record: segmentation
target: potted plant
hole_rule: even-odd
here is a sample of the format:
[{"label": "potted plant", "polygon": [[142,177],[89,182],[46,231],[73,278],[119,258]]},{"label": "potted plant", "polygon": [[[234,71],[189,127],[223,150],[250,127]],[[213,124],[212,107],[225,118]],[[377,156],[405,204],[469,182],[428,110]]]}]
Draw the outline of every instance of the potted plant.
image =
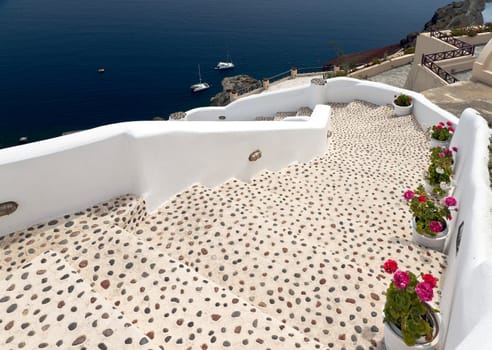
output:
[{"label": "potted plant", "polygon": [[427,247],[437,250],[442,251],[448,230],[448,224],[447,220],[452,220],[451,210],[456,210],[457,200],[453,197],[447,197],[443,200],[443,204],[439,203],[438,201],[427,194],[423,186],[419,185],[416,191],[408,190],[404,192],[404,198],[409,203],[411,212],[413,216],[411,220],[412,230],[412,237],[414,241]]},{"label": "potted plant", "polygon": [[439,333],[440,318],[437,310],[431,307],[428,303],[432,301],[437,283],[436,278],[430,274],[421,274],[418,278],[413,272],[398,270],[398,265],[396,261],[389,259],[383,265],[385,272],[394,275],[386,292],[386,302],[384,308],[384,342],[387,350],[420,349],[418,350],[433,349],[439,341],[440,331]]},{"label": "potted plant", "polygon": [[424,177],[425,179],[425,190],[436,196],[441,197],[448,194],[453,186],[451,186],[452,180],[454,159],[453,158],[453,153],[451,149],[440,147],[435,147],[430,149],[430,163]]},{"label": "potted plant", "polygon": [[402,116],[410,114],[412,110],[413,106],[413,102],[412,97],[411,97],[407,95],[402,93],[394,96],[393,105],[395,113],[398,116]]},{"label": "potted plant", "polygon": [[454,133],[454,128],[452,123],[448,121],[447,123],[441,122],[429,128],[430,140],[431,147],[437,147],[439,146],[444,147],[448,146],[452,137]]}]

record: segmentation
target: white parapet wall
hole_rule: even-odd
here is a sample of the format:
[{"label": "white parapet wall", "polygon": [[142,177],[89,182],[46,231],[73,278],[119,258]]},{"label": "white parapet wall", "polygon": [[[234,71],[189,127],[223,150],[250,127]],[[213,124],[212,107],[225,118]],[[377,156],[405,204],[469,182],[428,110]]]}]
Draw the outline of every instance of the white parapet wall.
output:
[{"label": "white parapet wall", "polygon": [[[327,142],[326,135],[330,127],[330,103],[350,102],[358,99],[381,105],[390,104],[397,93],[409,93],[414,98],[414,114],[423,128],[440,121],[450,121],[455,125],[459,122],[456,117],[429,102],[424,96],[414,92],[395,88],[388,85],[349,78],[334,78],[321,85],[313,84],[265,93],[240,99],[224,107],[212,107],[198,108],[187,112],[186,121],[119,123],[35,143],[0,150],[0,182],[2,186],[0,202],[14,201],[20,206],[15,213],[0,218],[0,235],[71,212],[82,209],[104,200],[127,193],[139,195],[145,199],[151,211],[172,196],[194,183],[214,186],[232,177],[246,181],[257,172],[265,169],[276,170],[296,161],[307,161],[326,151]],[[295,110],[303,105],[315,109],[309,121],[252,122],[256,117],[272,115],[276,112]],[[248,161],[248,156],[255,150],[261,150],[262,158],[255,162]],[[217,121],[220,116],[226,116],[225,121]]]},{"label": "white parapet wall", "polygon": [[[454,220],[454,226],[446,243],[448,265],[446,271],[441,303],[442,318],[444,323],[443,331],[447,331],[445,349],[464,349],[484,348],[484,341],[489,335],[492,323],[492,218],[492,193],[490,189],[488,169],[489,154],[488,149],[490,133],[486,121],[470,108],[462,113],[459,125],[452,139],[451,147],[457,147],[455,170],[456,186],[454,196],[458,199],[459,209]],[[489,327],[482,327],[485,323]]]},{"label": "white parapet wall", "polygon": [[[408,93],[413,99],[415,117],[423,129],[442,121],[451,121],[457,128],[451,144],[459,149],[456,161],[456,194],[460,208],[446,245],[448,265],[443,286],[441,308],[443,319],[443,332],[447,334],[443,349],[463,349],[480,348],[492,325],[492,306],[490,290],[492,290],[492,195],[489,185],[487,166],[490,131],[484,119],[471,109],[465,110],[460,119],[436,106],[419,93],[389,86],[384,84],[348,78],[329,79],[324,85],[312,84],[240,99],[224,107],[198,108],[187,112],[186,121],[119,123],[44,141],[0,150],[0,203],[11,201],[18,203],[18,209],[11,215],[0,217],[0,235],[88,207],[98,202],[127,193],[142,196],[147,202],[149,211],[155,209],[173,195],[196,183],[215,186],[231,178],[247,181],[255,174],[265,169],[276,170],[296,161],[305,162],[327,151],[329,140],[331,103],[347,103],[357,99],[381,105],[390,104],[398,93]],[[252,122],[256,117],[272,115],[276,112],[295,110],[303,105],[314,109],[310,118],[297,117],[281,122],[272,121]],[[250,156],[253,152],[258,156],[261,151],[261,157],[251,162]]]},{"label": "white parapet wall", "polygon": [[[256,173],[264,169],[276,170],[296,161],[307,161],[325,152],[327,147],[327,133],[330,127],[330,107],[325,105],[315,106],[312,117],[307,121],[264,122],[260,123],[243,122],[225,123],[195,122],[136,122],[115,124],[40,142],[0,150],[0,182],[2,186],[0,202],[15,201],[19,206],[16,212],[8,216],[0,217],[0,235],[68,213],[88,207],[98,202],[127,193],[142,195],[151,211],[170,197],[195,183],[214,186],[233,177],[246,181]],[[262,155],[257,161],[249,161],[248,156],[258,149]]]}]

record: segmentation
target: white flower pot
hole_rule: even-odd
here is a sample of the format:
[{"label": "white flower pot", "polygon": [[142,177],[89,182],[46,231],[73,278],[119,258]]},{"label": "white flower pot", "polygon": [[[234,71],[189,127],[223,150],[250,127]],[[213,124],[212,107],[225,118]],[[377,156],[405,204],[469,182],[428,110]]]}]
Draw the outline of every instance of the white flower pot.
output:
[{"label": "white flower pot", "polygon": [[394,113],[398,116],[403,116],[411,114],[413,107],[413,102],[409,105],[411,106],[400,106],[395,104],[393,100]]},{"label": "white flower pot", "polygon": [[429,235],[425,234],[421,234],[416,231],[416,226],[415,217],[412,217],[411,221],[412,233],[412,238],[415,242],[419,244],[438,251],[443,251],[444,246],[447,236],[449,225],[446,221],[446,228],[441,232],[434,236]]},{"label": "white flower pot", "polygon": [[384,323],[384,342],[386,350],[432,350],[436,348],[440,340],[440,327],[441,319],[439,313],[431,312],[432,320],[434,324],[433,330],[433,334],[434,338],[431,342],[426,342],[425,339],[418,339],[416,344],[412,346],[409,346],[404,343],[400,329],[394,325],[387,322]]},{"label": "white flower pot", "polygon": [[435,139],[431,137],[430,140],[430,148],[441,147],[448,148],[450,143],[450,139],[446,141],[440,141]]},{"label": "white flower pot", "polygon": [[433,193],[433,186],[429,183],[427,179],[424,178],[424,185],[423,185],[426,192],[430,195],[439,199],[450,195],[454,189],[454,187],[450,184],[445,187],[443,186],[438,186],[445,192],[441,195],[438,195]]}]

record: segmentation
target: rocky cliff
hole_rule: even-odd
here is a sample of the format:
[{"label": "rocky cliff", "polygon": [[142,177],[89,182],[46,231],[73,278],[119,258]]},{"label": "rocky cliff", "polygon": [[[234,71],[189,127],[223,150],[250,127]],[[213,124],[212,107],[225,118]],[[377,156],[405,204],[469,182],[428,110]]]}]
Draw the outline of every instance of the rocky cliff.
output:
[{"label": "rocky cliff", "polygon": [[[453,2],[438,9],[436,11],[431,19],[424,26],[423,31],[426,32],[433,30],[442,30],[463,27],[473,25],[478,25],[483,24],[483,19],[482,12],[485,7],[485,3],[492,2],[492,0],[466,0],[462,1]],[[415,46],[415,40],[419,33],[415,32],[413,33],[409,33],[406,38],[402,39],[400,43],[403,47]]]},{"label": "rocky cliff", "polygon": [[251,86],[259,84],[258,80],[250,76],[246,75],[235,75],[237,76],[228,77],[224,78],[221,83],[224,90],[212,97],[210,101],[212,106],[222,106],[227,105],[230,101],[230,91],[234,90],[239,91],[239,90],[251,87]]},{"label": "rocky cliff", "polygon": [[448,29],[473,25],[483,24],[483,19],[482,12],[485,7],[486,0],[466,0],[458,2],[453,2],[445,6],[438,9],[433,16],[430,21],[427,22],[424,27],[424,31]]}]

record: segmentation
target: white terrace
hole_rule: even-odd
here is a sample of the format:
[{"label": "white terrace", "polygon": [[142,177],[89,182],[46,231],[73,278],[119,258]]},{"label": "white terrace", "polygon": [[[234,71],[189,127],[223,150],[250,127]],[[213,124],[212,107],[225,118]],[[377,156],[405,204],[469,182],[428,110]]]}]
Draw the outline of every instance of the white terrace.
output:
[{"label": "white terrace", "polygon": [[[0,220],[0,349],[70,348],[93,349],[384,349],[382,309],[389,278],[382,272],[382,262],[391,257],[413,271],[437,274],[441,293],[437,299],[442,315],[444,336],[440,346],[445,349],[480,349],[492,326],[492,228],[490,217],[492,203],[487,170],[489,128],[483,119],[469,108],[459,119],[432,104],[420,94],[406,91],[415,98],[414,115],[396,118],[388,105],[398,91],[386,85],[341,78],[241,99],[226,107],[195,109],[186,114],[188,121],[140,122],[118,124],[0,151],[0,202],[16,202],[18,209]],[[459,148],[456,159],[456,197],[461,205],[442,254],[412,243],[409,224],[410,214],[401,198],[404,190],[420,184],[428,155],[428,141],[423,130],[439,121],[450,121],[458,126],[451,145]],[[301,106],[313,110],[311,117],[291,120],[251,122],[258,117],[272,116],[281,111],[297,111]]]}]

